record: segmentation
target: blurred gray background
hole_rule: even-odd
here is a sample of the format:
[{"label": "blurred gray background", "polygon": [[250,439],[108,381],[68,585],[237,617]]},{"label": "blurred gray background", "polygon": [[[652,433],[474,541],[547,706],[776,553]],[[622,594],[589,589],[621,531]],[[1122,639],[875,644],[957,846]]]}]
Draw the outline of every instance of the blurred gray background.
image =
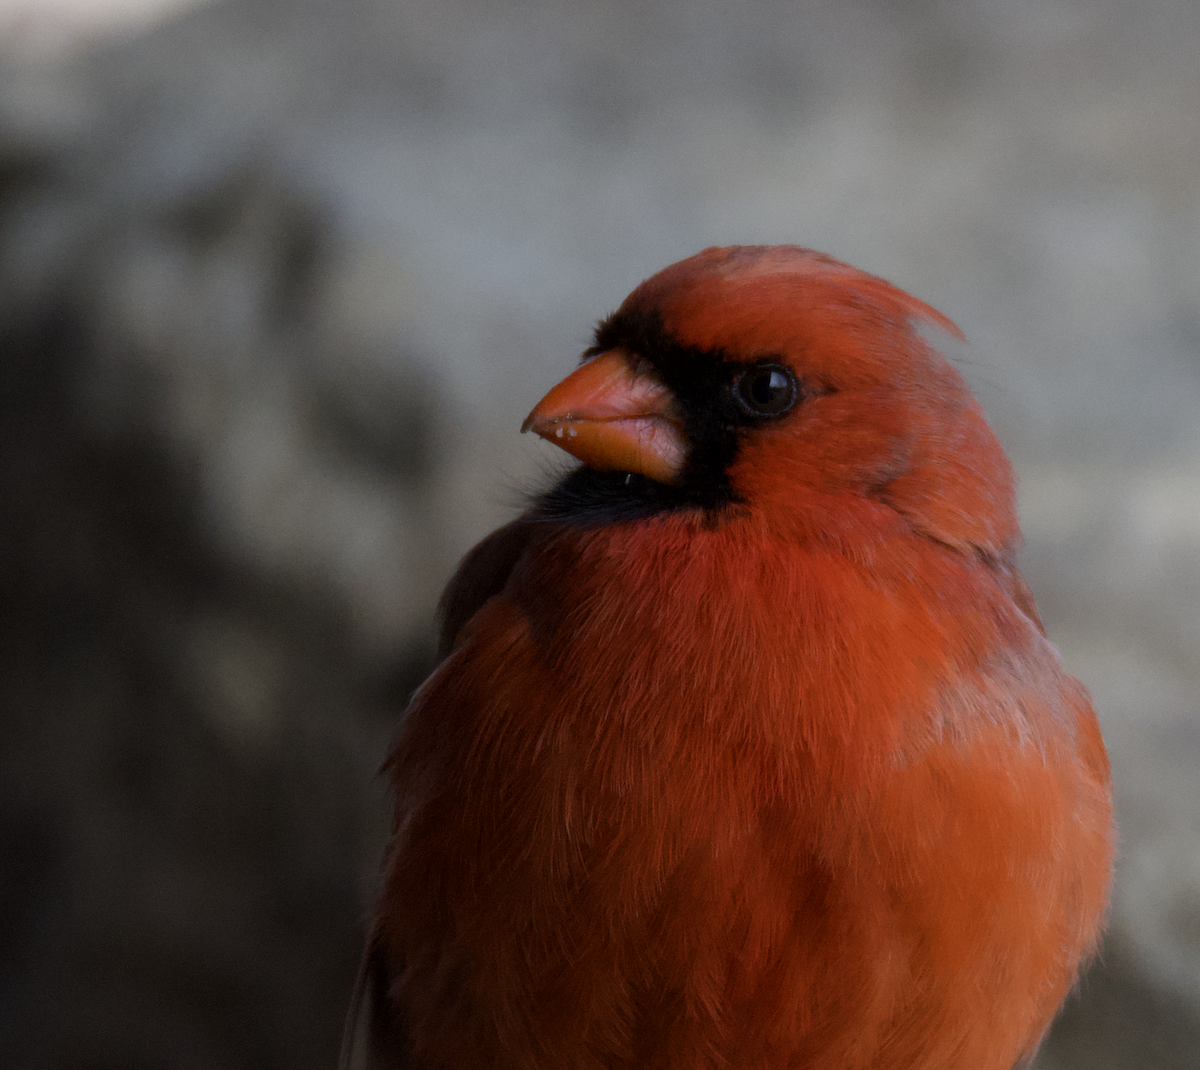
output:
[{"label": "blurred gray background", "polygon": [[1040,1070],[1200,1068],[1200,721],[1200,5],[1191,0],[867,0],[727,3],[612,0],[2,0],[0,21],[0,1053],[15,1068],[332,1068],[389,812],[377,769],[406,697],[430,666],[433,602],[464,549],[512,513],[553,464],[549,447],[516,434],[525,411],[575,361],[592,325],[647,274],[708,244],[796,241],[889,278],[958,321],[971,343],[953,350],[1020,471],[1025,570],[1067,663],[1092,689],[1112,754],[1123,833],[1109,940],[1042,1052]]}]

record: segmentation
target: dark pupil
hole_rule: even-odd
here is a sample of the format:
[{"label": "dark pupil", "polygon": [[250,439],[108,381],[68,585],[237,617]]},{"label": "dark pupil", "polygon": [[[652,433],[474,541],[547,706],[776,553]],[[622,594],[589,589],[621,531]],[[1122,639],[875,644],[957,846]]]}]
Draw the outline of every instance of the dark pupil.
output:
[{"label": "dark pupil", "polygon": [[780,368],[763,368],[758,370],[746,372],[737,384],[737,393],[742,404],[749,412],[760,415],[774,415],[786,411],[791,405],[794,399],[794,385],[792,379]]},{"label": "dark pupil", "polygon": [[780,372],[773,370],[767,373],[757,375],[752,378],[750,390],[753,401],[759,406],[765,408],[772,407],[781,400],[787,389],[787,380]]}]

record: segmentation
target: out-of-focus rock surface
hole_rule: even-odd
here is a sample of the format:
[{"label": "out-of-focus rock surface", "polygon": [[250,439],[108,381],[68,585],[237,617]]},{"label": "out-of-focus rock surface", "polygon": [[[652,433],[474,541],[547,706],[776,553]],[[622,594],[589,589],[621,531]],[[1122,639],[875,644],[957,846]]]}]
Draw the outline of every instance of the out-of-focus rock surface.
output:
[{"label": "out-of-focus rock surface", "polygon": [[147,31],[51,60],[0,47],[0,700],[5,728],[0,755],[0,1049],[12,1067],[330,1067],[387,817],[375,771],[406,695],[429,665],[433,602],[460,553],[509,514],[553,460],[515,432],[527,408],[586,344],[588,328],[646,274],[709,243],[793,241],[823,249],[891,279],[951,315],[973,341],[958,356],[1019,467],[1027,544],[1023,564],[1066,660],[1093,690],[1112,753],[1124,838],[1109,943],[1045,1047],[1042,1070],[1200,1067],[1200,430],[1200,9],[1190,1],[888,4],[702,3],[244,0],[206,5]]}]

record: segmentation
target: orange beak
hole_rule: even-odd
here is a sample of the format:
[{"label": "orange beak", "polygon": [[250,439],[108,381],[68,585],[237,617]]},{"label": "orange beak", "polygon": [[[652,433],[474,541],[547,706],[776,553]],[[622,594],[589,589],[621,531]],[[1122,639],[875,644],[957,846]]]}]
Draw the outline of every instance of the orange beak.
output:
[{"label": "orange beak", "polygon": [[688,444],[674,410],[673,397],[667,387],[655,379],[637,374],[634,357],[627,350],[615,348],[595,355],[551,390],[537,405],[522,424],[522,433],[531,430],[597,470],[615,470],[641,474],[660,483],[678,484],[688,453]]}]

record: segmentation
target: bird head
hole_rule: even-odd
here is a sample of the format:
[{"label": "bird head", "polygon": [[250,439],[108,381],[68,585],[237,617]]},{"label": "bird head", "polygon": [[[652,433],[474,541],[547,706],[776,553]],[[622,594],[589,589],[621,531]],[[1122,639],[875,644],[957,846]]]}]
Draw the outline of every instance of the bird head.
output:
[{"label": "bird head", "polygon": [[580,367],[547,393],[523,425],[585,462],[584,479],[601,480],[604,494],[628,496],[628,509],[617,516],[674,509],[758,511],[775,519],[807,510],[821,497],[852,498],[901,515],[913,529],[949,545],[1001,558],[1010,554],[1018,537],[1011,466],[961,376],[915,329],[923,321],[962,338],[957,328],[940,313],[882,280],[822,254],[794,246],[709,248],[648,278],[600,325]]}]

